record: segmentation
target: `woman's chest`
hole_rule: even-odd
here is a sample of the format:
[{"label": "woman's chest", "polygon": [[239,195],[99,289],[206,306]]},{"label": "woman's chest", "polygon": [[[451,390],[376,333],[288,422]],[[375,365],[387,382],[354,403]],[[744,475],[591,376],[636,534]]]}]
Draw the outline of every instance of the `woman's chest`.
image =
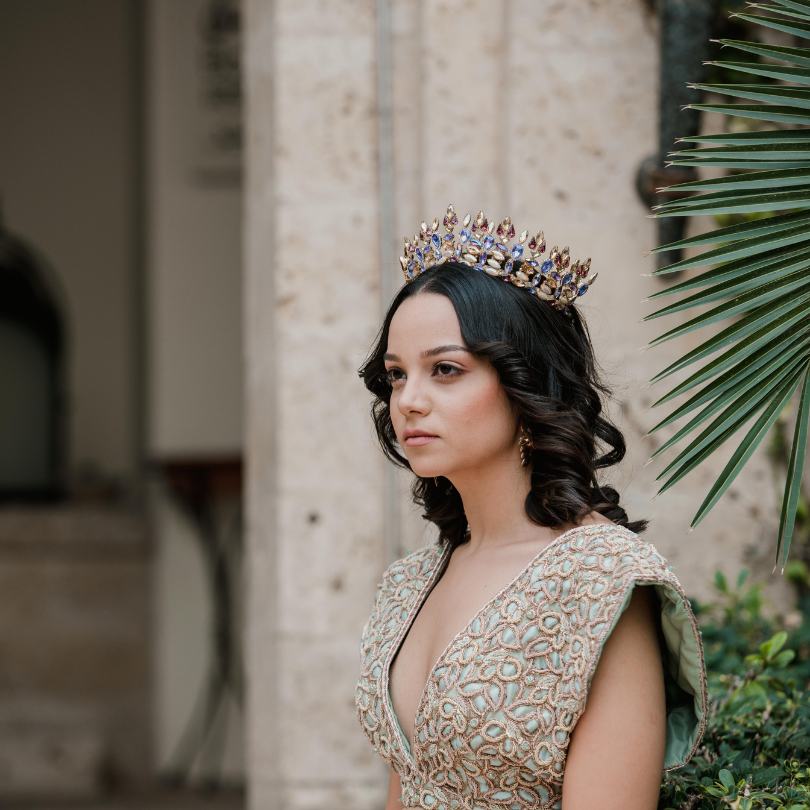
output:
[{"label": "woman's chest", "polygon": [[394,713],[409,742],[413,739],[415,715],[431,674],[457,638],[467,632],[472,619],[478,615],[483,605],[489,605],[503,588],[504,583],[512,581],[516,570],[522,570],[527,563],[516,554],[470,560],[453,554],[439,580],[423,594],[414,594],[417,602],[411,610],[416,613],[409,626],[403,627],[404,637],[393,652],[389,672],[389,692]]},{"label": "woman's chest", "polygon": [[[541,795],[561,780],[568,739],[581,692],[586,653],[568,616],[561,610],[559,577],[550,576],[542,566],[533,565],[490,598],[488,592],[460,601],[452,608],[453,623],[441,621],[442,635],[429,623],[458,593],[449,588],[431,604],[427,598],[437,579],[438,567],[423,578],[392,580],[363,634],[364,663],[356,697],[360,719],[378,751],[409,779],[428,777],[434,788],[444,785],[449,792],[463,790],[469,774],[481,772],[481,789],[488,792],[504,773],[518,774]],[[405,708],[396,713],[391,696],[390,674],[397,651],[404,651],[409,629],[416,630],[419,624],[424,635],[411,637],[412,656],[400,659],[407,665],[397,672],[400,687],[419,679],[419,689],[409,694],[398,691],[397,698],[405,698]],[[417,625],[416,618],[423,607],[428,608]]]}]

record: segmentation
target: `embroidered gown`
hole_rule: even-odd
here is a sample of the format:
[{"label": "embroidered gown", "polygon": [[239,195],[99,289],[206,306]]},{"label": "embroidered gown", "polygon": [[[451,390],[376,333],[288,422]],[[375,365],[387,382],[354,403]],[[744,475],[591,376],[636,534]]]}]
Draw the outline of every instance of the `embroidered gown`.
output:
[{"label": "embroidered gown", "polygon": [[635,584],[653,584],[659,598],[667,713],[664,772],[682,767],[693,755],[705,731],[708,700],[702,638],[688,598],[666,559],[647,541],[622,525],[604,523],[579,526],[562,533],[540,551],[520,573],[485,604],[452,639],[433,666],[418,702],[414,728],[413,751],[395,714],[388,685],[391,663],[421,606],[444,571],[450,555],[450,545],[430,544],[389,565],[379,582],[372,612],[363,628],[360,641],[361,671],[355,690],[356,715],[373,748],[400,776],[402,806],[430,810],[560,810],[568,740],[586,705],[589,688],[604,644],[629,601]]}]

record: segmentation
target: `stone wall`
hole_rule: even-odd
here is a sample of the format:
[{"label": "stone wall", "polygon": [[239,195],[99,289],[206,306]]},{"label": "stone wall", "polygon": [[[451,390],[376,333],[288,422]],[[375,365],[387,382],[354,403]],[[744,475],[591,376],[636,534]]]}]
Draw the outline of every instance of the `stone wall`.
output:
[{"label": "stone wall", "polygon": [[87,798],[113,788],[142,788],[152,777],[150,700],[151,660],[151,616],[149,610],[149,551],[143,519],[123,511],[97,507],[45,507],[38,509],[6,508],[0,512],[0,765],[0,806],[13,797]]}]

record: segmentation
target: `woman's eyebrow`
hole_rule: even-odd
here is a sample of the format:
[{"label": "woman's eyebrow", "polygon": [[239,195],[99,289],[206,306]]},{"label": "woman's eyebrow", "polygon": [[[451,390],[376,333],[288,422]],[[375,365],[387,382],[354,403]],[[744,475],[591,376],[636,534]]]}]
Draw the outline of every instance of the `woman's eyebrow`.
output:
[{"label": "woman's eyebrow", "polygon": [[[469,352],[469,349],[465,347],[457,345],[443,345],[423,351],[420,355],[421,358],[425,358],[446,352],[458,351]],[[383,358],[385,360],[399,361],[400,359],[397,355],[386,351]]]}]

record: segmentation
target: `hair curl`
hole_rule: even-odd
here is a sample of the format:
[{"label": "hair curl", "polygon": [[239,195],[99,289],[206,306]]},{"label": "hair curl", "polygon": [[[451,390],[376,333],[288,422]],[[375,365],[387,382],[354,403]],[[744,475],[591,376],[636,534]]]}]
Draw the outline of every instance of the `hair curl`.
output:
[{"label": "hair curl", "polygon": [[[610,397],[611,392],[599,379],[587,325],[572,305],[561,311],[509,283],[502,283],[461,263],[449,261],[404,285],[390,304],[374,346],[358,372],[368,390],[376,396],[370,410],[383,453],[396,465],[412,470],[407,459],[399,453],[389,408],[391,389],[384,365],[391,319],[403,301],[414,295],[430,292],[445,295],[453,304],[465,345],[475,355],[488,361],[495,369],[506,394],[532,438],[531,465],[531,488],[525,500],[526,515],[536,524],[555,528],[578,521],[593,510],[639,534],[648,527],[646,518],[630,522],[614,487],[598,485],[595,470],[620,463],[626,451],[623,434],[603,416],[599,391]],[[464,542],[467,523],[460,495],[446,477],[416,477],[411,489],[414,502],[425,510],[421,516],[439,526],[440,540],[455,546]],[[596,438],[611,448],[602,455],[596,455]]]}]

